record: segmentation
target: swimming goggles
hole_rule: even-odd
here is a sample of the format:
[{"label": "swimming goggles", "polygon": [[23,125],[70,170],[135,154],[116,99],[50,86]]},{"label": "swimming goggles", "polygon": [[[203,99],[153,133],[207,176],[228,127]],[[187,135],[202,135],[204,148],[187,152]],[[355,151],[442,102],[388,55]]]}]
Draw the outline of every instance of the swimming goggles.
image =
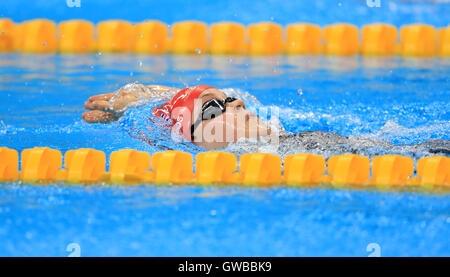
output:
[{"label": "swimming goggles", "polygon": [[226,104],[234,101],[238,99],[232,97],[228,97],[224,100],[212,99],[204,103],[202,107],[201,112],[197,120],[191,126],[191,139],[193,142],[194,138],[194,134],[193,136],[194,131],[203,120],[209,120],[214,118],[218,116],[226,111]]}]

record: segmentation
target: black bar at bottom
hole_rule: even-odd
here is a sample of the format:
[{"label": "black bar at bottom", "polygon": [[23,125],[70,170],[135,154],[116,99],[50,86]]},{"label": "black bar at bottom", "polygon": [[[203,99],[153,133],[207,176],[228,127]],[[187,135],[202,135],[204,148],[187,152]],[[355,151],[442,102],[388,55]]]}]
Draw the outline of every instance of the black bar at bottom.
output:
[{"label": "black bar at bottom", "polygon": [[91,274],[93,267],[103,273],[110,272],[114,273],[125,272],[142,272],[144,276],[151,276],[151,273],[176,274],[184,275],[190,273],[197,275],[205,275],[247,273],[267,274],[284,273],[297,273],[301,275],[314,275],[322,273],[336,273],[340,272],[357,274],[392,273],[392,269],[404,273],[408,272],[417,273],[419,269],[436,270],[448,268],[450,259],[446,258],[297,258],[289,257],[285,258],[259,257],[203,257],[185,258],[179,257],[173,258],[169,257],[147,258],[83,258],[0,258],[0,266],[5,273],[9,266],[14,274],[24,270],[47,272],[54,270],[61,273],[65,272],[85,274],[88,266]]}]

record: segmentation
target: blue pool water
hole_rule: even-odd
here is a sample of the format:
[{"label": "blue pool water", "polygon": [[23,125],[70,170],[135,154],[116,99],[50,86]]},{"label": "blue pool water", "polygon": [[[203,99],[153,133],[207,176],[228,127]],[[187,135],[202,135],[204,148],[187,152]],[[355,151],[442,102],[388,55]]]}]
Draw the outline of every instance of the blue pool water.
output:
[{"label": "blue pool water", "polygon": [[381,256],[448,256],[450,244],[448,239],[450,222],[449,209],[449,196],[438,196],[404,193],[389,193],[316,189],[287,189],[164,187],[147,186],[129,187],[65,187],[57,186],[39,187],[2,185],[0,191],[2,202],[0,209],[1,216],[0,239],[2,256],[18,255],[23,256],[67,256],[66,246],[76,242],[81,248],[81,256],[291,256],[368,256],[367,246],[371,243],[376,243],[380,246]]},{"label": "blue pool water", "polygon": [[[42,185],[2,183],[0,187],[0,256],[68,256],[67,246],[73,243],[79,244],[81,256],[367,256],[374,252],[366,247],[373,242],[379,246],[381,256],[450,256],[450,195],[447,190],[409,189],[384,191],[326,187],[312,188],[201,187],[197,186],[116,186],[112,185],[78,186],[64,184]],[[130,82],[176,86],[207,84],[247,97],[252,94],[258,101],[247,103],[250,109],[274,106],[280,108],[280,120],[289,132],[319,130],[386,141],[398,145],[409,145],[433,139],[450,139],[450,106],[449,59],[429,59],[305,57],[239,57],[110,55],[99,53],[90,55],[46,55],[0,54],[0,145],[19,150],[39,146],[46,146],[63,151],[84,147],[95,148],[108,154],[125,147],[153,153],[161,150],[131,136],[130,125],[145,129],[150,106],[130,110],[117,122],[110,124],[88,124],[80,120],[84,102],[93,94],[111,92]],[[350,21],[358,25],[378,21],[390,22],[396,25],[418,21],[443,26],[449,23],[449,4],[411,3],[384,0],[378,13],[357,1],[319,1],[297,1],[288,5],[268,1],[260,14],[250,12],[262,3],[242,10],[243,1],[231,1],[227,11],[222,3],[203,2],[202,13],[187,8],[185,13],[170,12],[168,8],[180,2],[168,2],[156,13],[152,1],[135,1],[136,5],[119,6],[117,1],[82,1],[82,8],[77,10],[57,6],[55,1],[32,1],[30,9],[20,9],[20,1],[0,5],[0,15],[19,21],[37,17],[45,17],[57,20],[80,17],[95,21],[116,17],[134,21],[155,18],[169,23],[186,19],[201,19],[209,23],[224,19],[247,23],[270,19],[283,24],[306,20],[322,25],[339,21]],[[163,144],[195,154],[201,150],[164,140]],[[222,13],[212,14],[212,10],[226,10]],[[324,151],[325,156],[340,153]],[[414,160],[429,153],[418,153]],[[105,12],[97,15],[100,6]],[[239,153],[249,149],[241,147]]]},{"label": "blue pool water", "polygon": [[[44,17],[52,20],[59,21],[77,18],[89,20],[95,22],[112,19],[122,19],[137,22],[150,19],[155,19],[171,24],[178,21],[187,20],[198,20],[208,23],[212,23],[220,21],[233,21],[248,24],[260,21],[273,21],[284,25],[296,22],[309,22],[321,25],[332,24],[338,22],[348,22],[359,25],[377,22],[389,23],[398,26],[405,24],[420,22],[442,27],[449,24],[450,12],[450,6],[447,0],[379,0],[380,7],[371,7],[367,5],[368,0],[318,0],[314,1],[303,0],[289,1],[267,0],[262,1],[246,0],[221,0],[217,1],[203,0],[168,0],[162,1],[148,0],[80,0],[80,7],[69,7],[66,0],[53,0],[39,1],[16,0],[0,2],[0,17],[8,17],[18,21]],[[369,0],[374,3],[378,0]]]},{"label": "blue pool water", "polygon": [[[65,247],[72,242],[80,244],[82,256],[153,256],[254,255],[295,256],[300,255],[367,256],[366,246],[370,243],[379,243],[382,256],[449,256],[450,242],[450,197],[449,193],[409,192],[384,192],[321,188],[232,188],[146,186],[130,187],[106,186],[39,186],[6,183],[0,186],[0,256],[69,255]],[[128,120],[145,122],[147,108],[131,110],[118,122],[111,124],[89,124],[82,122],[83,102],[92,94],[112,91],[130,81],[170,85],[207,83],[222,88],[235,88],[255,95],[262,104],[284,107],[280,114],[282,122],[289,131],[322,130],[344,134],[373,136],[399,144],[413,144],[432,138],[449,139],[449,100],[448,65],[445,60],[415,60],[344,58],[257,58],[234,61],[213,57],[145,57],[129,55],[52,56],[2,55],[0,97],[1,112],[0,145],[20,150],[35,146],[48,146],[63,151],[84,147],[92,147],[110,153],[121,148],[132,148],[153,153],[158,150],[144,142],[129,136],[125,129]],[[184,69],[203,62],[205,67],[194,70]],[[195,154],[198,150],[183,149]]]}]

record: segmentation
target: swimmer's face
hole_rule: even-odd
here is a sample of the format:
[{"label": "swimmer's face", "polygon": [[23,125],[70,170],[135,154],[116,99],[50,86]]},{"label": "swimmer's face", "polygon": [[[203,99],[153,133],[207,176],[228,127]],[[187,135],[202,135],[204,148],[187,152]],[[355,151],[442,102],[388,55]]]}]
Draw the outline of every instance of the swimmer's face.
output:
[{"label": "swimmer's face", "polygon": [[[267,125],[263,122],[253,113],[247,110],[244,103],[240,98],[231,102],[225,104],[226,110],[222,113],[219,108],[214,114],[211,119],[202,120],[193,132],[194,136],[193,143],[205,149],[214,149],[227,146],[231,142],[235,142],[240,138],[253,138],[257,139],[261,136],[266,136],[270,135],[270,130]],[[205,103],[213,99],[223,101],[228,97],[225,93],[215,88],[211,88],[204,91],[195,102],[194,109],[191,120],[192,123],[196,122],[201,115],[202,108]]]}]

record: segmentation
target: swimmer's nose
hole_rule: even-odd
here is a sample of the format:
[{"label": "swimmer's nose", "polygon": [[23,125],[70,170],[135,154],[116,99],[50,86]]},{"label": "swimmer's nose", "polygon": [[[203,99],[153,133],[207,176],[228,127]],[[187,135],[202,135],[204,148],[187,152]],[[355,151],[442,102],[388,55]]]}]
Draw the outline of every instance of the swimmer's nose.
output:
[{"label": "swimmer's nose", "polygon": [[231,102],[228,102],[226,105],[228,111],[228,108],[231,112],[231,110],[236,111],[245,110],[245,105],[243,101],[244,100],[238,99]]}]

